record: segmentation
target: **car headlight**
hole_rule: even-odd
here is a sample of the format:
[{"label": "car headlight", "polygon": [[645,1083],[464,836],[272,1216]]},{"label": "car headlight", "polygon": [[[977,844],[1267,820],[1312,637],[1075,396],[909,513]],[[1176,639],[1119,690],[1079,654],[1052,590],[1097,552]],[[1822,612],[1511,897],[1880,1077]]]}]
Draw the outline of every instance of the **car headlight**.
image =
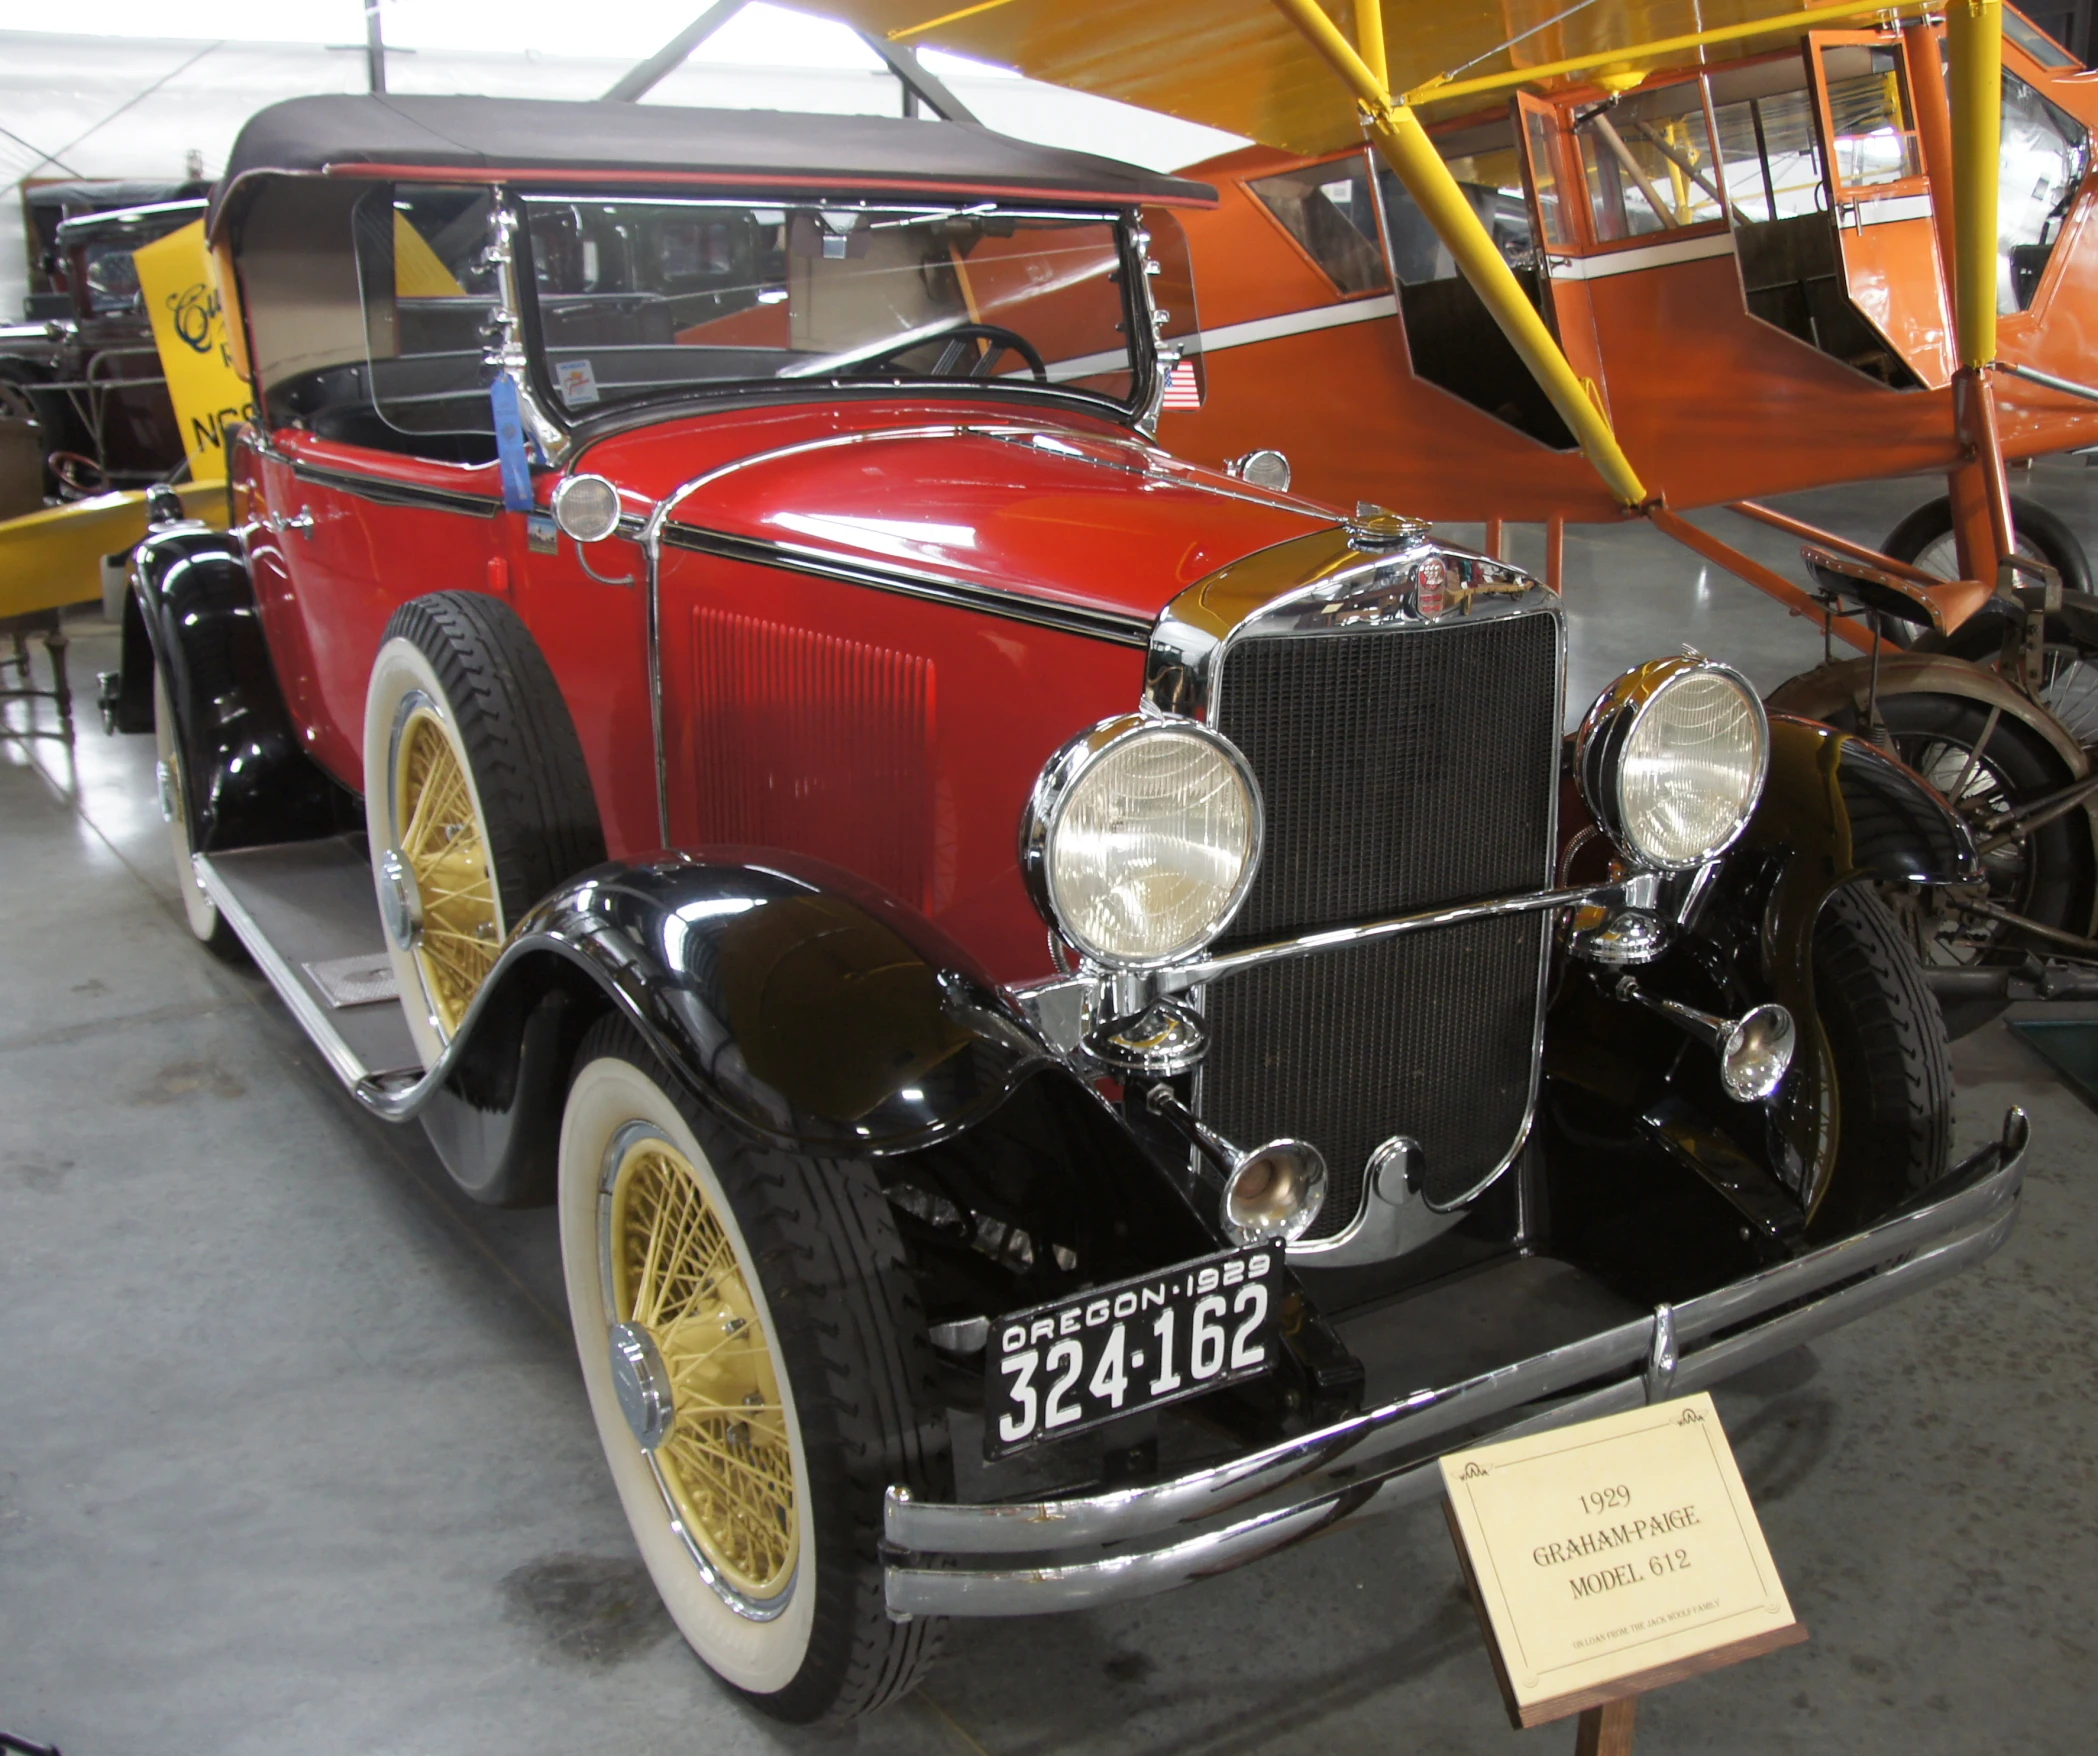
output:
[{"label": "car headlight", "polygon": [[1157,966],[1197,951],[1221,931],[1241,904],[1258,862],[1262,833],[1260,794],[1244,759],[1228,741],[1195,722],[1129,715],[1104,722],[1065,745],[1042,771],[1022,826],[1022,862],[1038,904],[1070,943],[1096,962],[1125,969]]},{"label": "car headlight", "polygon": [[1591,813],[1625,855],[1642,866],[1670,871],[1692,867],[1725,850],[1744,830],[1757,802],[1768,770],[1770,737],[1767,716],[1753,688],[1738,672],[1700,658],[1681,656],[1656,660],[1625,674],[1598,698],[1576,735],[1575,776]]}]

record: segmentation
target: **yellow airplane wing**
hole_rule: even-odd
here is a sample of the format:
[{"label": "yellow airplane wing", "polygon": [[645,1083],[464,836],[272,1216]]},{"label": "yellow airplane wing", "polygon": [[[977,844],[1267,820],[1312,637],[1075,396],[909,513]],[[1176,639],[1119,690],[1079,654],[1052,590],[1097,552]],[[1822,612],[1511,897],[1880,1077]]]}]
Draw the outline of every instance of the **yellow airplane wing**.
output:
[{"label": "yellow airplane wing", "polygon": [[[141,490],[109,493],[51,507],[0,522],[0,619],[97,600],[102,590],[100,564],[103,556],[125,552],[136,546],[147,533],[145,495]],[[185,514],[223,528],[226,522],[226,487],[222,481],[183,484],[177,489]]]},{"label": "yellow airplane wing", "polygon": [[[1361,138],[1355,103],[1300,30],[1269,0],[907,0],[814,0],[809,7],[904,45],[934,47],[1009,66],[1038,79],[1153,109],[1308,154],[1339,148]],[[1605,75],[1615,80],[1660,67],[1708,64],[1777,47],[1809,30],[1924,10],[1917,4],[1787,4],[1779,0],[1384,0],[1329,0],[1324,10],[1373,66],[1382,59],[1387,90],[1417,105],[1482,104],[1516,84],[1547,89]]]}]

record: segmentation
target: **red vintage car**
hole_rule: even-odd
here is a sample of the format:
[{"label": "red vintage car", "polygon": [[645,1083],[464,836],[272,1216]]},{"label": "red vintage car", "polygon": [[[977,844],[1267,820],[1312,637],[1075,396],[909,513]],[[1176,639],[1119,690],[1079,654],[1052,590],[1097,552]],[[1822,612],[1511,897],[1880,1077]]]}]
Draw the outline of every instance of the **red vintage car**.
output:
[{"label": "red vintage car", "polygon": [[1031,1614],[1153,1592],[1251,1560],[1364,1508],[1436,1492],[1435,1457],[1456,1441],[1691,1390],[1988,1254],[2013,1223],[2025,1129],[1953,1166],[1943,1032],[1875,885],[1971,879],[1973,845],[1939,798],[1868,742],[1765,711],[1740,676],[1681,652],[1629,672],[1563,737],[1564,617],[1550,589],[1376,507],[1347,515],[1174,459],[1150,438],[1196,315],[1176,215],[1207,188],[949,123],[454,99],[326,97],[264,110],[242,132],[209,215],[224,296],[263,417],[236,445],[230,534],[167,516],[137,553],[113,715],[159,738],[161,800],[197,936],[252,956],[361,1105],[425,1127],[460,1184],[486,1201],[554,1203],[590,1404],[637,1543],[681,1630],[721,1678],[784,1718],[848,1717],[911,1686],[950,1616]]}]

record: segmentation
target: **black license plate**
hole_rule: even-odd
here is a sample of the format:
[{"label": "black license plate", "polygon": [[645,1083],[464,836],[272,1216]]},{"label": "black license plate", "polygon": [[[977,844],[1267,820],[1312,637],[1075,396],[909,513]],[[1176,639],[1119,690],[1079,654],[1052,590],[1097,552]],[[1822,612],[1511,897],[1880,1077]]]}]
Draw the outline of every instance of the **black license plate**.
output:
[{"label": "black license plate", "polygon": [[985,1456],[992,1459],[1257,1375],[1273,1364],[1283,1247],[1278,1241],[1203,1258],[994,1320],[986,1353]]}]

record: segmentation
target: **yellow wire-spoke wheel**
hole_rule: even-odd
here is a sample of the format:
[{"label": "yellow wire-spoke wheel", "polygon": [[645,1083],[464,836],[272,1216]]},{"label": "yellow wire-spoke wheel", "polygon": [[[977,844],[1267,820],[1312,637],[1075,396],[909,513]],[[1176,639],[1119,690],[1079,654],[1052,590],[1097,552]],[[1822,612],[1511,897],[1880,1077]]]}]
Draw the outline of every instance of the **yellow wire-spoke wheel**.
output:
[{"label": "yellow wire-spoke wheel", "polygon": [[484,831],[460,755],[440,718],[427,706],[417,706],[400,730],[394,791],[398,850],[416,885],[421,927],[412,951],[436,1022],[446,1039],[453,1034],[500,952],[502,935]]},{"label": "yellow wire-spoke wheel", "polygon": [[688,1160],[666,1140],[648,1136],[628,1146],[613,1175],[607,1238],[614,1319],[644,1333],[654,1346],[670,1389],[671,1423],[653,1451],[654,1466],[683,1526],[723,1584],[751,1601],[774,1598],[792,1582],[799,1551],[793,1460],[778,1370],[743,1264]]}]

